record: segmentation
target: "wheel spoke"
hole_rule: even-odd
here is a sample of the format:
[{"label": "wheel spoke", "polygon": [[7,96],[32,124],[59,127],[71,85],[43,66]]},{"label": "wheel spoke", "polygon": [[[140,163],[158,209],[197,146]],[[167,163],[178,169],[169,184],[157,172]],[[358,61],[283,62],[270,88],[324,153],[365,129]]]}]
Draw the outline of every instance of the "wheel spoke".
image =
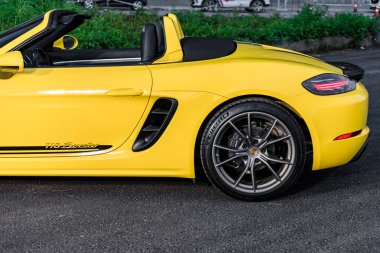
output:
[{"label": "wheel spoke", "polygon": [[216,148],[221,149],[232,152],[236,153],[240,151],[243,151],[241,150],[235,149],[227,147],[220,145],[214,144],[213,146]]},{"label": "wheel spoke", "polygon": [[244,139],[247,140],[249,140],[249,138],[247,138],[247,136],[242,133],[231,121],[228,121],[228,122],[233,129]]},{"label": "wheel spoke", "polygon": [[255,173],[255,163],[256,159],[252,159],[252,161],[250,167],[251,176],[252,182],[252,187],[255,192],[256,188]]},{"label": "wheel spoke", "polygon": [[258,158],[261,162],[265,164],[267,168],[268,168],[278,181],[281,181],[281,178],[280,177],[276,172],[271,166],[268,162],[261,158]]},{"label": "wheel spoke", "polygon": [[292,165],[292,163],[291,162],[287,160],[283,160],[276,158],[272,157],[262,154],[261,155],[265,160],[277,163],[287,164]]},{"label": "wheel spoke", "polygon": [[283,136],[277,139],[269,141],[269,142],[263,144],[261,148],[267,147],[268,146],[279,142],[287,139],[291,137],[291,135],[285,135],[287,136]]},{"label": "wheel spoke", "polygon": [[229,162],[235,160],[237,158],[243,157],[247,155],[245,154],[239,154],[237,155],[236,155],[224,161],[219,163],[220,164],[216,164],[217,167]]},{"label": "wheel spoke", "polygon": [[235,182],[235,183],[233,187],[235,188],[240,182],[244,176],[247,172],[250,166],[251,160],[249,160],[248,159],[247,164],[244,170],[240,175],[239,177]]},{"label": "wheel spoke", "polygon": [[278,121],[276,118],[271,127],[266,134],[263,139],[263,142],[265,142],[269,137],[271,133],[276,125]]}]

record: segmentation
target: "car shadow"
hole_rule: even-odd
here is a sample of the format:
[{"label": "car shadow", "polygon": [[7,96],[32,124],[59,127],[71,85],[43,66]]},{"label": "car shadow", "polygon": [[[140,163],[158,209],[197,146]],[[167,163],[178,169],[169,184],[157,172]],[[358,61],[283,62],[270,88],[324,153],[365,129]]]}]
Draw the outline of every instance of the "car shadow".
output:
[{"label": "car shadow", "polygon": [[[153,197],[155,196],[168,198],[172,197],[176,194],[195,200],[200,197],[206,200],[234,200],[226,197],[214,188],[202,171],[197,171],[197,176],[196,180],[176,178],[149,178],[135,177],[131,178],[109,177],[0,177],[0,187],[8,186],[8,191],[16,191],[21,192],[30,190],[43,192],[50,191],[68,191],[79,194],[84,193],[91,194],[91,190],[102,192],[106,191],[117,195],[124,194],[128,197],[133,196],[138,198]],[[356,173],[359,168],[353,166],[345,166],[319,171],[311,171],[303,174],[301,178],[292,187],[282,194],[281,199],[286,200],[295,199],[317,194],[324,194],[349,187],[357,182],[368,181],[365,174]],[[351,174],[355,174],[355,180],[347,182],[344,178]],[[330,181],[335,183],[328,183]]]},{"label": "car shadow", "polygon": [[309,171],[303,174],[299,180],[295,183],[295,185],[288,190],[283,194],[283,197],[287,197],[291,195],[295,195],[312,189],[314,186],[322,184],[323,182],[337,174],[339,170],[342,167],[334,167],[336,168],[325,169],[327,170],[315,171]]}]

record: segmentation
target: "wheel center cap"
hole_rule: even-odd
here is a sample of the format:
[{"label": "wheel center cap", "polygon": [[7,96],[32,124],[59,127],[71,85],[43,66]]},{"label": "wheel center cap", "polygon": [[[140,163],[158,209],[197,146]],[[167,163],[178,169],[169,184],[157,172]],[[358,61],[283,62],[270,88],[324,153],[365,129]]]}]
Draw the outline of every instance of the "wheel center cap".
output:
[{"label": "wheel center cap", "polygon": [[257,157],[260,153],[260,149],[256,147],[252,147],[249,149],[249,153],[254,156]]}]

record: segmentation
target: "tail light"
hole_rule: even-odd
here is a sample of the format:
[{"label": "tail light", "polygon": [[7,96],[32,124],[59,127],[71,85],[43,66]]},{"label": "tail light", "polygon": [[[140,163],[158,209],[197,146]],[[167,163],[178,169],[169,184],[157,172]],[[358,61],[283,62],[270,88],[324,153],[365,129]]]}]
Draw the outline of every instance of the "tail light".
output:
[{"label": "tail light", "polygon": [[322,74],[307,80],[302,83],[303,87],[312,93],[318,95],[330,95],[339,94],[351,91],[356,89],[356,82],[344,76],[339,75],[335,74]]}]

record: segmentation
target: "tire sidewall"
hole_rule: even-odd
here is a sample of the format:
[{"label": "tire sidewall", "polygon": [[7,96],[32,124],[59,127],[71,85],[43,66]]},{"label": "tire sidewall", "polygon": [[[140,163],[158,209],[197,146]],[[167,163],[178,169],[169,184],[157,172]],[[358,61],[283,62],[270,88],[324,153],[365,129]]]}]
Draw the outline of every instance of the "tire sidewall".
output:
[{"label": "tire sidewall", "polygon": [[[211,11],[215,10],[216,6],[217,6],[217,2],[214,0],[204,0],[202,4],[202,7],[204,11]],[[214,6],[214,7],[210,9],[210,6]],[[210,4],[212,5],[209,5]]]},{"label": "tire sidewall", "polygon": [[[269,103],[265,100],[258,101],[252,100],[250,101],[242,101],[221,109],[215,115],[210,121],[205,130],[202,138],[201,147],[201,153],[202,163],[206,174],[214,185],[222,191],[227,194],[234,197],[245,200],[258,200],[270,198],[286,190],[301,174],[305,163],[305,140],[299,125],[292,115],[285,109],[278,105],[276,105],[272,102]],[[233,189],[226,185],[220,177],[214,166],[212,154],[213,143],[222,126],[235,116],[247,112],[260,112],[269,114],[280,120],[289,130],[293,137],[295,146],[295,162],[291,172],[283,182],[276,187],[264,193],[244,193]]]},{"label": "tire sidewall", "polygon": [[[265,4],[264,3],[262,0],[253,0],[250,4],[250,8],[252,12],[256,13],[260,13],[263,12]],[[255,11],[253,7],[253,4],[257,2],[260,3],[262,5],[262,9],[259,11]]]}]

